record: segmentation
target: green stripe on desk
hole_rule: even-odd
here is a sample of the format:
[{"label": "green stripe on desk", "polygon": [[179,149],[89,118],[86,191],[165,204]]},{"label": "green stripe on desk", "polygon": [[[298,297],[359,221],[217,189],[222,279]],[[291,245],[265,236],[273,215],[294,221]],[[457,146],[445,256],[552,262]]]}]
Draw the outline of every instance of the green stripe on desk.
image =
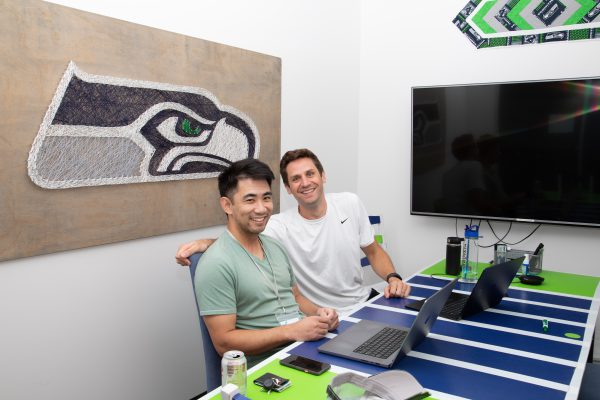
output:
[{"label": "green stripe on desk", "polygon": [[[278,358],[265,366],[249,375],[247,381],[247,392],[245,396],[253,400],[268,399],[284,400],[285,399],[296,400],[300,399],[323,400],[327,399],[326,388],[336,374],[330,371],[328,371],[319,376],[312,375],[304,372],[280,365]],[[280,393],[274,392],[269,395],[267,392],[261,390],[261,388],[253,384],[253,380],[267,372],[269,372],[291,380],[292,384],[289,388]],[[211,400],[221,399],[220,394],[212,397]],[[427,400],[436,400],[432,397],[428,397]]]},{"label": "green stripe on desk", "polygon": [[[326,388],[336,374],[328,371],[319,376],[312,375],[304,372],[280,365],[278,358],[265,366],[249,375],[247,381],[247,392],[245,396],[253,400],[262,399],[276,399],[280,400],[289,399],[326,399]],[[274,392],[269,394],[253,383],[254,379],[262,375],[269,372],[291,380],[292,384],[289,388],[280,393]],[[210,399],[221,399],[220,394]]]},{"label": "green stripe on desk", "polygon": [[[519,282],[510,284],[514,287],[531,288],[557,293],[590,297],[594,296],[597,286],[600,281],[599,277],[588,276],[554,271],[543,270],[539,275],[545,278],[543,285],[539,286],[525,285]],[[427,275],[433,274],[447,276],[451,278],[454,276],[449,275],[445,275],[445,259],[420,272]],[[479,263],[479,274],[484,268],[490,265],[486,263]]]}]

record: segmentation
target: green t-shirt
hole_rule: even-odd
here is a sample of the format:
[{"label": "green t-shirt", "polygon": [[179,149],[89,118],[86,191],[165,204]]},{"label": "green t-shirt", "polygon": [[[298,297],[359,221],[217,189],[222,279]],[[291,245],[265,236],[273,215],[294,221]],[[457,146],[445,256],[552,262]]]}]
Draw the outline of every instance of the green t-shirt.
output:
[{"label": "green t-shirt", "polygon": [[[282,246],[275,240],[267,236],[259,235],[267,256],[262,261],[250,254],[226,231],[218,239],[204,254],[200,260],[195,277],[196,294],[201,315],[237,314],[236,329],[264,329],[280,326],[275,314],[285,308],[286,312],[300,313],[292,291],[295,281],[290,262]],[[280,302],[277,297],[272,273],[274,273]]]}]

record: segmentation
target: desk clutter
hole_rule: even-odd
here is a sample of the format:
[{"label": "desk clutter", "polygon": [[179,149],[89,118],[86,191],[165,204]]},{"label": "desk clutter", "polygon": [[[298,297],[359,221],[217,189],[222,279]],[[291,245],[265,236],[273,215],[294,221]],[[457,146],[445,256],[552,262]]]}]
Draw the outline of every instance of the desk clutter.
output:
[{"label": "desk clutter", "polygon": [[[349,372],[365,382],[389,372],[404,371],[411,375],[418,385],[414,390],[402,394],[416,399],[426,395],[420,387],[430,392],[432,398],[462,398],[492,400],[524,400],[533,399],[556,400],[574,399],[583,388],[581,379],[588,357],[598,311],[600,277],[560,272],[544,269],[540,276],[547,278],[541,286],[527,286],[514,279],[499,304],[457,321],[439,317],[428,336],[418,346],[395,364],[392,370],[372,364],[321,353],[318,348],[333,338],[327,337],[318,341],[294,343],[250,371],[246,396],[251,399],[326,399],[328,385],[330,399],[347,399],[348,391],[358,395],[354,399],[361,399],[366,392],[359,384],[348,385],[357,378],[343,378],[341,374]],[[405,310],[408,302],[432,297],[454,277],[445,276],[446,261],[442,260],[405,279],[412,286],[410,299],[377,297],[357,308],[346,320],[341,320],[336,334],[342,334],[363,320],[376,321],[406,329],[415,323],[415,312]],[[318,363],[330,365],[332,369],[317,376],[279,364],[289,355],[300,356]],[[282,392],[267,391],[251,382],[268,372],[294,383]],[[454,291],[470,296],[477,285],[457,282]],[[479,265],[481,271],[493,269],[488,263]],[[206,398],[219,399],[219,394],[212,393]],[[380,398],[388,398],[375,393]]]},{"label": "desk clutter", "polygon": [[[401,370],[390,370],[368,376],[352,372],[347,372],[336,374],[329,371],[321,375],[310,374],[282,365],[275,359],[252,374],[248,377],[255,385],[249,385],[245,396],[240,394],[235,385],[231,384],[222,387],[220,395],[216,395],[211,399],[232,400],[245,400],[266,398],[287,399],[322,399],[326,398],[332,400],[378,400],[416,400],[428,398],[430,395],[411,373]],[[294,380],[294,385],[290,384]]]},{"label": "desk clutter", "polygon": [[398,370],[390,370],[367,377],[352,372],[348,372],[337,375],[327,387],[328,400],[375,400],[379,399],[386,400],[415,400],[424,399],[431,396],[408,371]]}]

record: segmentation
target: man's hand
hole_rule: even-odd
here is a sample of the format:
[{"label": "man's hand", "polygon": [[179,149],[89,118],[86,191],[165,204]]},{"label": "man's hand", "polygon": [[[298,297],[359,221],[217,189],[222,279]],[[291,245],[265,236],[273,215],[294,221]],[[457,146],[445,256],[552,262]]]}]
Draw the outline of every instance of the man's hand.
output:
[{"label": "man's hand", "polygon": [[190,262],[188,258],[193,254],[199,252],[205,252],[216,239],[200,239],[181,245],[178,249],[176,255],[176,262],[183,266],[189,266]]},{"label": "man's hand", "polygon": [[410,294],[411,287],[402,280],[395,277],[391,277],[388,284],[384,290],[384,298],[397,297],[406,297]]},{"label": "man's hand", "polygon": [[336,329],[339,325],[339,317],[337,313],[334,309],[328,308],[319,308],[317,311],[317,316],[325,317],[327,319],[328,323],[328,330],[330,331]]},{"label": "man's hand", "polygon": [[328,318],[323,316],[309,316],[293,324],[287,326],[291,335],[290,339],[297,341],[310,341],[322,339],[327,334],[329,326],[328,323]]}]

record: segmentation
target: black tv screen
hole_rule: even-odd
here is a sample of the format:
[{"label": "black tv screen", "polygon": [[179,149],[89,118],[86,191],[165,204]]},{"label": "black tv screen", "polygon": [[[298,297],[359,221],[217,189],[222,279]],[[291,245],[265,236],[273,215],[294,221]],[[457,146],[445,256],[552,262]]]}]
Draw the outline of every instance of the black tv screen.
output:
[{"label": "black tv screen", "polygon": [[412,153],[411,210],[413,214],[594,226],[600,226],[600,78],[426,87],[412,87]]}]

